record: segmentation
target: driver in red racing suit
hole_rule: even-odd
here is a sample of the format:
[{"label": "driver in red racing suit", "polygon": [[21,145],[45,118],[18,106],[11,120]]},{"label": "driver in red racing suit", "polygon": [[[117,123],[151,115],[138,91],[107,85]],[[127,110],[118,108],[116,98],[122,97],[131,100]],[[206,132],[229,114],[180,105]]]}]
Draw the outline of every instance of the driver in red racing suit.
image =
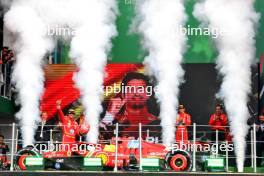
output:
[{"label": "driver in red racing suit", "polygon": [[59,100],[56,102],[57,112],[58,110],[58,115],[60,122],[62,130],[62,143],[64,144],[68,144],[71,146],[76,143],[76,141],[75,139],[77,135],[83,135],[89,132],[89,125],[85,124],[78,125],[74,118],[75,112],[73,109],[70,109],[68,114],[66,117],[63,113],[61,109],[61,100]]},{"label": "driver in red racing suit", "polygon": [[184,105],[179,105],[179,112],[178,116],[176,120],[176,124],[178,125],[176,132],[176,142],[181,142],[181,141],[185,143],[188,142],[188,131],[187,126],[191,125],[191,117],[187,112],[186,114]]}]

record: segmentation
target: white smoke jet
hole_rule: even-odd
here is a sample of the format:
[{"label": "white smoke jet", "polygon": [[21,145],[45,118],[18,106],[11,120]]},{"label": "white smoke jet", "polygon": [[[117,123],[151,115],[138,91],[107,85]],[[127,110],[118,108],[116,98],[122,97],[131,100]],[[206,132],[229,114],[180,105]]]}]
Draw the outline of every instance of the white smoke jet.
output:
[{"label": "white smoke jet", "polygon": [[117,5],[115,0],[108,0],[104,1],[94,1],[90,3],[89,10],[90,10],[89,14],[90,20],[86,20],[81,26],[77,28],[76,32],[76,36],[72,39],[71,48],[71,56],[75,61],[79,68],[79,72],[76,74],[74,79],[81,91],[82,99],[82,103],[85,108],[85,112],[86,120],[90,125],[90,130],[87,136],[87,139],[89,142],[96,143],[98,139],[99,133],[98,129],[99,125],[99,118],[102,111],[101,100],[103,93],[102,87],[103,87],[104,70],[107,60],[107,54],[111,47],[111,38],[117,34],[114,23],[115,23],[115,18],[117,11]]},{"label": "white smoke jet", "polygon": [[[34,133],[37,127],[36,124],[40,121],[39,104],[39,100],[42,94],[43,90],[43,83],[44,77],[42,69],[42,59],[47,51],[52,48],[52,44],[49,40],[44,38],[43,35],[44,25],[42,21],[31,8],[23,7],[15,7],[6,14],[5,19],[5,25],[10,31],[16,35],[17,40],[14,46],[14,49],[17,54],[17,59],[13,73],[12,81],[14,82],[19,92],[18,100],[21,105],[21,110],[15,115],[20,121],[21,128],[23,136],[23,145],[25,146],[33,144],[34,138]],[[24,19],[31,19],[29,21]]]},{"label": "white smoke jet", "polygon": [[158,91],[156,95],[160,104],[160,116],[162,128],[162,140],[165,145],[171,145],[175,140],[175,129],[178,105],[179,87],[183,81],[184,71],[181,65],[187,39],[185,35],[177,30],[184,26],[187,18],[182,0],[142,0],[137,3],[138,15],[139,13],[138,19],[140,23],[139,27],[139,31],[143,36],[143,44],[145,48],[149,53],[144,62],[149,72],[155,76],[158,82]]},{"label": "white smoke jet", "polygon": [[216,46],[219,51],[219,55],[217,61],[217,68],[223,77],[223,82],[220,89],[219,95],[224,101],[231,126],[231,131],[235,148],[237,166],[238,172],[243,172],[243,168],[245,156],[245,149],[246,145],[245,138],[248,131],[247,120],[249,117],[249,113],[247,107],[248,95],[251,91],[251,65],[255,55],[255,38],[254,24],[258,22],[259,17],[254,10],[253,3],[254,5],[254,0],[207,0],[200,3],[196,4],[194,14],[197,18],[205,24],[208,24],[210,28],[217,28],[225,33],[215,39]]},{"label": "white smoke jet", "polygon": [[107,59],[107,52],[111,49],[110,40],[116,33],[114,23],[116,12],[116,5],[115,0],[21,0],[15,0],[10,9],[5,16],[5,25],[9,31],[15,34],[16,40],[14,45],[17,61],[13,75],[13,79],[19,92],[19,101],[21,108],[17,116],[21,120],[22,130],[22,135],[24,142],[23,146],[33,144],[34,140],[34,134],[36,127],[36,123],[40,121],[39,112],[39,101],[43,92],[43,81],[42,60],[47,51],[52,50],[54,42],[51,42],[53,38],[62,34],[53,33],[49,35],[47,30],[52,29],[54,33],[59,28],[70,28],[73,32],[62,37],[68,38],[72,36],[71,51],[71,55],[80,69],[75,78],[76,83],[80,89],[87,119],[91,126],[88,138],[91,142],[96,142],[98,135],[98,121],[101,110],[101,104],[100,99],[102,90],[101,90],[104,74],[104,69]]}]

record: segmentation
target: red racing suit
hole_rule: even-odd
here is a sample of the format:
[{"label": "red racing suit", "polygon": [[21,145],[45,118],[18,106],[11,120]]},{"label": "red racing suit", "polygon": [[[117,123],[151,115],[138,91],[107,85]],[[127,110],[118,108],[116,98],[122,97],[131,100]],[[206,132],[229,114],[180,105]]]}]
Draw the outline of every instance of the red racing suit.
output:
[{"label": "red racing suit", "polygon": [[[58,109],[58,114],[61,125],[62,131],[62,143],[65,144],[70,144],[70,146],[75,143],[76,143],[76,141],[75,139],[77,135],[81,135],[89,132],[89,128],[86,124],[86,126],[82,125],[78,125],[78,123],[72,118],[67,117],[69,116],[64,116],[64,115],[61,109]],[[82,129],[86,128],[85,129],[85,130]]]},{"label": "red racing suit", "polygon": [[187,113],[179,113],[179,115],[176,120],[176,124],[180,126],[177,127],[176,134],[176,142],[184,141],[182,142],[186,143],[188,142],[188,133],[187,126],[190,125],[191,125],[191,116]]}]

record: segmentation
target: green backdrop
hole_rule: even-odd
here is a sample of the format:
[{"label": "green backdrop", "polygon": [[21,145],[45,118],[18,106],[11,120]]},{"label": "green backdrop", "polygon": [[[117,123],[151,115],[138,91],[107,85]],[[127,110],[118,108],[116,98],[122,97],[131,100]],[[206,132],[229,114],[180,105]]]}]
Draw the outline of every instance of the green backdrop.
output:
[{"label": "green backdrop", "polygon": [[[135,0],[119,0],[119,11],[120,13],[116,21],[118,33],[119,33],[117,37],[113,39],[113,47],[109,57],[109,63],[139,63],[143,61],[144,57],[141,46],[140,41],[140,35],[130,32],[130,26],[135,16],[135,4],[129,2],[135,2]],[[217,55],[217,52],[212,43],[212,40],[207,36],[193,36],[188,37],[188,49],[184,57],[186,63],[210,63],[214,62]],[[264,22],[264,0],[255,0],[255,7],[256,11],[260,13],[262,17],[258,28],[258,32],[256,37],[257,43],[256,42],[257,57],[259,58],[261,52],[264,52],[264,28],[263,30]],[[63,44],[59,43],[55,57],[55,63],[71,63],[70,59],[68,55],[69,46],[67,44]],[[186,25],[190,25],[190,27],[194,28],[198,27],[200,23],[196,19],[192,14],[193,10],[196,0],[185,0],[186,11],[189,17]]]}]

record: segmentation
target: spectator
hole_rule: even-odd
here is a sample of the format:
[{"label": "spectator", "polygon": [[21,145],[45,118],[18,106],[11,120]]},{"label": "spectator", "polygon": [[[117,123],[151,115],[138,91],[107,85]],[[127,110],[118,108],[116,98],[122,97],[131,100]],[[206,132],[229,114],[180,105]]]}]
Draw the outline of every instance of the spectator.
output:
[{"label": "spectator", "polygon": [[257,167],[261,167],[262,158],[260,157],[263,157],[264,149],[264,114],[262,113],[259,117],[259,119],[257,123],[256,124],[256,138],[257,142],[256,146],[257,154]]},{"label": "spectator", "polygon": [[0,135],[0,161],[1,159],[3,164],[4,163],[7,161],[7,155],[6,157],[7,152],[9,152],[8,144],[7,146],[4,142],[4,136],[2,135]]},{"label": "spectator", "polygon": [[13,67],[14,59],[14,55],[12,50],[11,50],[7,47],[3,47],[0,52],[1,53],[0,56],[0,92],[3,96],[11,98],[13,96],[11,90],[12,86],[11,85],[11,75]]}]

